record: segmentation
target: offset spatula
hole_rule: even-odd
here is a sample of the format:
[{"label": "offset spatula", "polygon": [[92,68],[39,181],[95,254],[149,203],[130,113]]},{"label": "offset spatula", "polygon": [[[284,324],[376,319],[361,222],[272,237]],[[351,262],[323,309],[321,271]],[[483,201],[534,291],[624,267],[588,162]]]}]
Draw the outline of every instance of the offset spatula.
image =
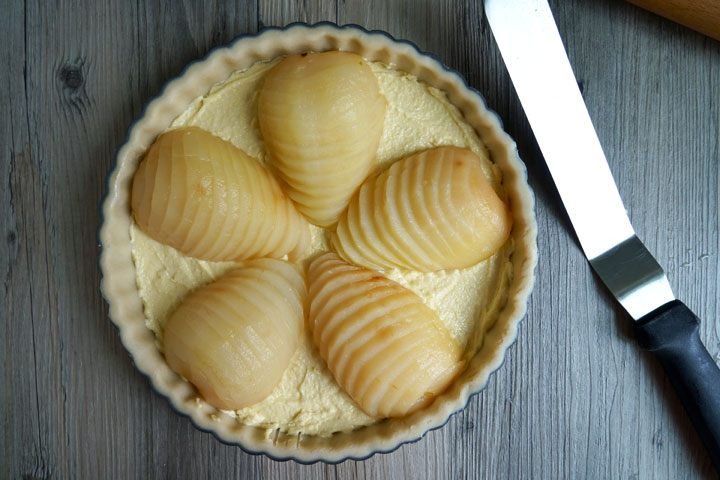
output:
[{"label": "offset spatula", "polygon": [[657,356],[708,451],[716,468],[720,471],[720,370],[698,337],[699,320],[684,304],[676,300],[663,270],[636,235],[629,220],[572,71],[547,0],[484,0],[486,15],[512,80],[583,250],[591,265],[610,291],[634,320],[638,343]]}]

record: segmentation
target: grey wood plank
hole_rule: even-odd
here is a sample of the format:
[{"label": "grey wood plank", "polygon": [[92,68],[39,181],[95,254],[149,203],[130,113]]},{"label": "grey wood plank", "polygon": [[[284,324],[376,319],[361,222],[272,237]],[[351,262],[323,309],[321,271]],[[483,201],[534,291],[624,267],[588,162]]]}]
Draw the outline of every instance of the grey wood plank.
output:
[{"label": "grey wood plank", "polygon": [[[39,26],[20,6],[14,6],[5,18],[7,35],[2,43],[11,47],[3,56],[6,105],[10,105],[11,117],[3,127],[3,174],[4,183],[3,222],[7,263],[3,267],[3,390],[4,424],[9,420],[6,430],[12,435],[3,441],[3,457],[9,460],[2,470],[19,471],[25,475],[45,477],[56,469],[58,457],[66,454],[62,442],[64,436],[62,403],[52,396],[61,389],[60,345],[52,339],[57,337],[58,325],[53,266],[49,261],[51,228],[47,221],[46,211],[50,159],[43,151],[42,141],[38,137],[44,112],[38,108],[40,99],[33,97],[37,76],[46,73],[40,64],[27,61],[38,55],[38,46],[27,41],[27,37],[37,33]],[[25,26],[23,30],[12,28],[13,21]]]},{"label": "grey wood plank", "polygon": [[322,21],[337,22],[337,8],[338,0],[258,0],[258,27],[271,26],[284,26],[292,22],[316,23]]}]

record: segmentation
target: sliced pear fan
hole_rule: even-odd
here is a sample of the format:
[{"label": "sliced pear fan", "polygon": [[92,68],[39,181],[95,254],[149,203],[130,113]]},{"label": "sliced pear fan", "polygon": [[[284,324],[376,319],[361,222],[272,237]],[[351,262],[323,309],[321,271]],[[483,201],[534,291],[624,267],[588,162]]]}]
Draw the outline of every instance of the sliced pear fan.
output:
[{"label": "sliced pear fan", "polygon": [[462,368],[461,349],[434,312],[414,293],[375,272],[348,264],[334,254],[326,254],[312,261],[308,273],[310,310],[308,319],[315,343],[337,381],[368,415],[378,418],[403,416],[426,406],[449,385]]},{"label": "sliced pear fan", "polygon": [[134,176],[132,188],[132,208],[137,224],[153,239],[173,247],[187,255],[201,259],[216,261],[269,257],[296,256],[304,252],[310,241],[309,227],[305,219],[283,193],[277,182],[263,165],[230,143],[197,127],[187,127],[163,133],[150,148]]},{"label": "sliced pear fan", "polygon": [[294,265],[275,259],[257,259],[248,261],[242,268],[232,270],[218,280],[189,295],[169,318],[164,331],[164,352],[169,366],[193,383],[207,402],[220,409],[235,410],[255,403],[266,397],[279,382],[297,348],[304,323],[303,309],[306,293],[304,280]]},{"label": "sliced pear fan", "polygon": [[367,180],[340,219],[332,242],[342,257],[353,263],[375,269],[396,268],[425,272],[470,266],[489,257],[503,245],[509,236],[512,223],[509,209],[495,192],[483,173],[479,158],[470,150],[454,147],[437,147],[400,160],[378,176]]},{"label": "sliced pear fan", "polygon": [[362,57],[352,53],[334,51],[290,56],[284,59],[269,72],[259,96],[258,114],[261,131],[270,154],[270,160],[288,186],[288,194],[312,223],[324,227],[334,224],[355,191],[372,169],[382,132],[386,103],[373,73]]}]

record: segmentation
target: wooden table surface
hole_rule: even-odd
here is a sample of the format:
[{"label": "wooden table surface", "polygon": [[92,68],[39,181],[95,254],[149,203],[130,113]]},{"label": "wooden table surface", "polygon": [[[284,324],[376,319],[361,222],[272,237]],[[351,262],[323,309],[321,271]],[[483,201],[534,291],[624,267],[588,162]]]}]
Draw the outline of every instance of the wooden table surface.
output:
[{"label": "wooden table surface", "polygon": [[[654,479],[714,478],[712,466],[657,362],[633,343],[631,319],[614,303],[582,256],[497,50],[479,0],[393,1],[312,0],[77,2],[4,1],[0,23],[0,207],[1,391],[0,478],[439,478],[574,478]],[[146,102],[191,61],[238,36],[272,25],[323,20],[384,30],[440,57],[483,93],[518,144],[537,202],[539,262],[535,287],[517,341],[485,389],[442,428],[392,453],[336,465],[277,462],[223,444],[175,413],[136,370],[122,346],[99,291],[97,229],[100,222],[99,205],[106,192],[105,179],[114,164],[114,154]],[[676,293],[703,320],[700,335],[712,356],[720,362],[720,213],[720,43],[617,0],[557,0],[551,2],[561,34],[620,191],[637,232],[665,268]]]}]

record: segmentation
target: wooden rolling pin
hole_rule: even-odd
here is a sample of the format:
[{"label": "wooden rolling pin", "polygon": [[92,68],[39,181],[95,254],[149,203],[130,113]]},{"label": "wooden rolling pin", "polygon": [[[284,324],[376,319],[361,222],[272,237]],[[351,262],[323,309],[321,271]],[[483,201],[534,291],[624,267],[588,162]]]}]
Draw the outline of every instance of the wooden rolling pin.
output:
[{"label": "wooden rolling pin", "polygon": [[631,3],[695,30],[715,39],[720,40],[720,0],[627,0]]}]

